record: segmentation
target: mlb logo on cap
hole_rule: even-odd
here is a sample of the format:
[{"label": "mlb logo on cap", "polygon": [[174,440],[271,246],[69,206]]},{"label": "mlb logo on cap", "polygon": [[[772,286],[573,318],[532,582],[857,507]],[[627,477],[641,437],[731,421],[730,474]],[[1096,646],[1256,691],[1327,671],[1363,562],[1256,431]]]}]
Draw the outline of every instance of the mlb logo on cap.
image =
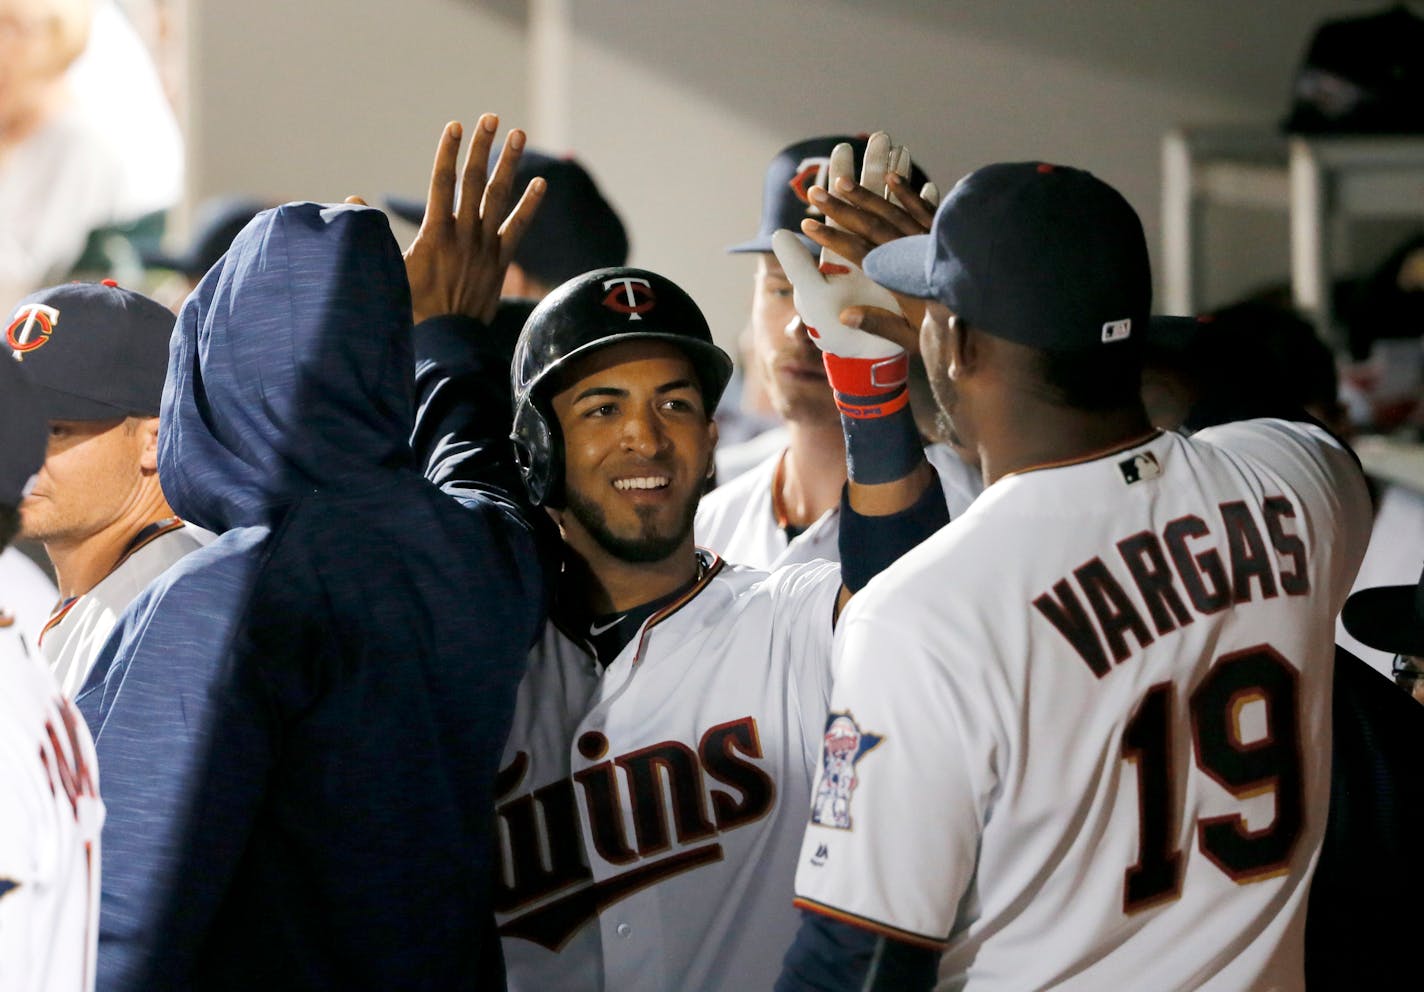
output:
[{"label": "mlb logo on cap", "polygon": [[1107,343],[1128,339],[1131,333],[1132,320],[1129,318],[1110,322],[1103,325],[1102,342]]}]

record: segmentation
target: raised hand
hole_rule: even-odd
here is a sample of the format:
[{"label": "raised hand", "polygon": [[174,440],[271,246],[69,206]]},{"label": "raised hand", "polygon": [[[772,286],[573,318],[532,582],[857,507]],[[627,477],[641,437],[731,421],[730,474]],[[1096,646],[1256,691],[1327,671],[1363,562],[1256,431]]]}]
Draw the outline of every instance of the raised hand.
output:
[{"label": "raised hand", "polygon": [[900,308],[894,295],[874,282],[856,265],[823,259],[821,265],[791,231],[779,230],[772,234],[773,250],[794,289],[795,306],[813,341],[822,351],[848,358],[886,358],[902,353],[905,349],[899,343],[846,324],[841,314],[848,308],[882,308],[899,316]]},{"label": "raised hand", "polygon": [[461,171],[456,166],[463,127],[454,121],[444,127],[435,155],[425,213],[418,232],[404,255],[415,322],[445,314],[459,314],[490,322],[495,315],[505,272],[547,186],[541,177],[531,181],[511,210],[514,171],[525,143],[525,133],[515,128],[507,137],[492,176],[487,174],[487,163],[499,121],[497,115],[487,113],[479,118]]},{"label": "raised hand", "polygon": [[[808,218],[802,222],[802,231],[814,241],[835,254],[858,265],[873,248],[899,238],[929,232],[939,195],[934,183],[926,183],[917,196],[908,186],[911,156],[905,146],[893,146],[889,136],[883,132],[877,132],[868,139],[860,183],[855,183],[844,161],[836,168],[841,145],[833,151],[827,180],[829,188],[813,187],[808,191],[809,200],[827,217],[825,224]],[[852,161],[850,146],[844,146],[846,161]]]}]

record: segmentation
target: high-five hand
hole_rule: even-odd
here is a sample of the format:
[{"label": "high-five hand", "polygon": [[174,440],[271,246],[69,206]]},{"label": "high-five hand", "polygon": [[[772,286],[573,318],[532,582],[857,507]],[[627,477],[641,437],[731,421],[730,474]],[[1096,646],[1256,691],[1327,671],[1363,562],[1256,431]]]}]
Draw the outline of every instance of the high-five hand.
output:
[{"label": "high-five hand", "polygon": [[462,170],[455,168],[463,130],[457,121],[446,125],[437,146],[424,218],[416,236],[404,255],[411,292],[414,321],[445,314],[461,314],[489,322],[496,312],[505,272],[547,186],[542,178],[533,179],[510,210],[514,171],[525,142],[525,132],[516,129],[509,132],[492,176],[487,175],[487,162],[499,121],[496,114],[484,114],[477,123]]}]

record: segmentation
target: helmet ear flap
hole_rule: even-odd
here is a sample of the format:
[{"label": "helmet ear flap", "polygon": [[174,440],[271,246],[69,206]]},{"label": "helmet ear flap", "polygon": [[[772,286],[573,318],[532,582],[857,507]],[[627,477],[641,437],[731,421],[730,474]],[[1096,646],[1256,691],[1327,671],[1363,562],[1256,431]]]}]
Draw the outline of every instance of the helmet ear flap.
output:
[{"label": "helmet ear flap", "polygon": [[527,400],[518,407],[511,436],[517,462],[531,501],[538,506],[551,505],[557,507],[562,505],[562,449],[556,430],[552,428],[545,416],[532,402]]}]

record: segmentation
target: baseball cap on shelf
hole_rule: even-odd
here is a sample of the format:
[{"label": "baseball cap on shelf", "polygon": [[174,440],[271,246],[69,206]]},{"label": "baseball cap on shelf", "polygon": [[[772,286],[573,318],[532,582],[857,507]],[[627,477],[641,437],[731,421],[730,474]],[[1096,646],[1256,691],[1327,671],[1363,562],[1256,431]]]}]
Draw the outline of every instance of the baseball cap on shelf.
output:
[{"label": "baseball cap on shelf", "polygon": [[44,393],[50,420],[105,420],[130,416],[158,416],[168,361],[168,344],[176,319],[172,311],[149,298],[106,280],[99,283],[70,283],[37,291],[24,298],[14,309],[6,332],[6,344]]},{"label": "baseball cap on shelf", "polygon": [[[520,193],[534,177],[543,177],[547,183],[546,191],[512,259],[528,275],[552,288],[590,270],[626,264],[630,244],[622,221],[584,166],[571,156],[557,157],[527,147],[520,159],[514,178],[514,189]],[[419,225],[424,217],[425,200],[392,195],[385,197],[388,208],[401,219]],[[492,171],[500,149],[493,150],[489,166]]]},{"label": "baseball cap on shelf", "polygon": [[1292,103],[1282,129],[1291,133],[1338,134],[1416,134],[1424,132],[1424,61],[1418,56],[1424,45],[1424,20],[1401,2],[1371,13],[1328,20],[1318,25],[1292,85]]},{"label": "baseball cap on shelf", "polygon": [[1417,584],[1387,586],[1363,589],[1348,596],[1340,617],[1347,631],[1363,644],[1387,653],[1424,656],[1424,573]]},{"label": "baseball cap on shelf", "polygon": [[970,327],[1041,350],[1078,351],[1139,343],[1145,335],[1151,304],[1151,277],[1147,246],[1139,217],[1119,192],[1084,170],[1045,163],[1025,162],[988,165],[962,178],[939,206],[929,234],[897,239],[872,251],[864,260],[864,269],[875,281],[903,295],[940,301]]},{"label": "baseball cap on shelf", "polygon": [[0,355],[0,506],[16,506],[25,494],[32,479],[42,465],[46,455],[48,414],[44,406],[44,397],[20,364]]},{"label": "baseball cap on shelf", "polygon": [[271,205],[251,198],[240,196],[221,196],[204,201],[195,212],[192,235],[186,248],[181,253],[173,254],[157,251],[141,252],[141,259],[146,267],[169,269],[193,279],[201,277],[226,253],[236,235],[260,212]]},{"label": "baseball cap on shelf", "polygon": [[[822,218],[822,212],[810,203],[807,194],[812,186],[826,186],[830,155],[835,146],[842,143],[850,144],[854,153],[856,176],[860,174],[869,135],[836,135],[810,138],[782,148],[765,172],[761,222],[755,238],[728,248],[730,253],[772,252],[771,237],[777,229],[787,229],[798,235],[811,251],[819,251],[821,247],[800,233],[800,222],[807,218]],[[909,183],[917,191],[930,180],[912,160]]]}]

